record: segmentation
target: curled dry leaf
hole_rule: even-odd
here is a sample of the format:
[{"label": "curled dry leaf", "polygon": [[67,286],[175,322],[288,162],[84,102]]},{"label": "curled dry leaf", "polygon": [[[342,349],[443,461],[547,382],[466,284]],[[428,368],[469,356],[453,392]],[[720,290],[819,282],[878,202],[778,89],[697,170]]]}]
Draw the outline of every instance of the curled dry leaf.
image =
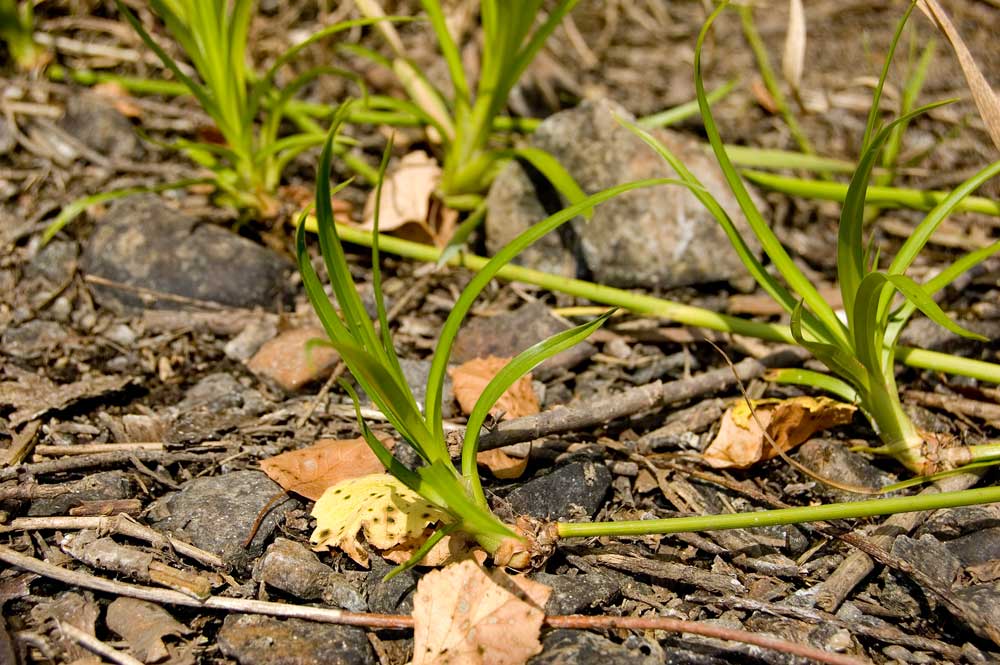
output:
[{"label": "curled dry leaf", "polygon": [[527,467],[529,457],[517,457],[510,455],[502,449],[494,449],[477,453],[477,463],[488,468],[494,477],[501,479],[516,479],[523,475]]},{"label": "curled dry leaf", "polygon": [[368,567],[368,553],[359,539],[359,532],[363,532],[368,545],[380,550],[411,550],[423,543],[430,534],[427,527],[439,523],[443,524],[451,521],[450,515],[422,498],[391,475],[383,473],[346,480],[327,489],[314,506],[312,516],[316,518],[317,524],[310,540],[314,550],[339,548],[360,565]]},{"label": "curled dry leaf", "polygon": [[[267,475],[284,489],[313,500],[318,500],[328,488],[344,480],[383,472],[384,468],[362,437],[346,440],[321,439],[311,446],[300,450],[289,451],[261,461],[260,466]],[[390,450],[395,444],[390,436],[379,434],[379,439]]]},{"label": "curled dry leaf", "polygon": [[995,146],[1000,150],[1000,100],[982,73],[962,38],[944,10],[936,0],[919,0],[918,6],[923,12],[947,38],[958,59],[976,105]]},{"label": "curled dry leaf", "polygon": [[108,627],[123,638],[129,645],[131,651],[137,658],[145,663],[155,663],[166,659],[171,655],[162,639],[167,636],[182,636],[190,632],[185,626],[177,621],[163,608],[153,603],[126,597],[119,597],[107,607],[106,622]]},{"label": "curled dry leaf", "polygon": [[[468,415],[473,409],[479,397],[488,384],[511,359],[490,356],[486,358],[475,358],[449,370],[449,374],[452,379],[454,394],[463,412]],[[538,399],[531,384],[531,375],[527,374],[514,383],[500,398],[491,410],[494,415],[503,414],[503,419],[512,419],[537,414],[540,409]]]},{"label": "curled dry leaf", "polygon": [[418,584],[414,600],[414,657],[411,665],[522,665],[532,656],[540,652],[539,634],[544,615],[543,608],[551,592],[551,588],[522,576],[510,577],[500,570],[486,571],[474,561],[466,560],[426,574]]},{"label": "curled dry leaf", "polygon": [[794,92],[798,94],[803,73],[806,48],[806,25],[805,16],[801,0],[789,0],[789,17],[782,61],[782,68],[783,76]]},{"label": "curled dry leaf", "polygon": [[754,401],[755,418],[744,400],[727,410],[723,416],[719,433],[703,454],[704,459],[715,468],[746,468],[758,462],[772,458],[778,454],[764,435],[757,421],[764,425],[769,435],[782,451],[786,451],[807,440],[816,432],[838,425],[850,422],[857,407],[824,397],[797,397],[785,400],[767,399]]},{"label": "curled dry leaf", "polygon": [[[436,160],[421,151],[406,154],[386,177],[382,187],[379,228],[383,232],[394,231],[396,235],[420,242],[430,242],[440,246],[446,244],[454,231],[457,220],[457,213],[438,204],[433,194],[441,178],[441,169]],[[365,203],[362,228],[370,230],[374,227],[375,193],[374,189]]]}]

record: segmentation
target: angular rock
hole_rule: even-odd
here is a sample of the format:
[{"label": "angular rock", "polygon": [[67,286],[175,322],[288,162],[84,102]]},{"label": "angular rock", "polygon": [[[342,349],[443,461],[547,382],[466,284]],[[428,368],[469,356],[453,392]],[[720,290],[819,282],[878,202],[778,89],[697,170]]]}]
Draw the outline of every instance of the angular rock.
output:
[{"label": "angular rock", "polygon": [[42,248],[38,252],[24,268],[25,277],[29,278],[42,277],[54,286],[62,284],[72,277],[76,269],[79,255],[79,245],[75,242],[56,238]]},{"label": "angular rock", "polygon": [[[492,356],[512,358],[529,347],[549,337],[572,327],[567,321],[555,315],[542,302],[533,302],[494,317],[479,317],[467,319],[455,340],[450,359],[451,363],[460,364],[472,359]],[[546,360],[533,371],[534,377],[541,378],[558,370],[576,365],[597,352],[595,346],[585,341]]]},{"label": "angular rock", "polygon": [[974,505],[936,511],[918,529],[917,534],[928,533],[942,540],[949,540],[966,534],[996,527],[1000,527],[1000,504],[987,504],[985,505]]},{"label": "angular rock", "polygon": [[49,352],[64,348],[72,334],[58,322],[35,318],[21,325],[7,328],[0,339],[4,353],[23,360],[28,360],[38,358]]},{"label": "angular rock", "polygon": [[615,643],[607,639],[585,631],[559,629],[551,632],[543,639],[543,651],[527,661],[529,665],[654,665],[660,662],[657,658]]},{"label": "angular rock", "polygon": [[124,285],[124,289],[106,285],[94,285],[93,289],[100,302],[106,306],[143,307],[158,309],[177,309],[178,301],[156,295],[164,294],[246,308],[260,307],[273,308],[277,302],[287,302],[286,277],[291,267],[291,263],[270,250],[217,226],[201,223],[168,207],[156,196],[142,195],[127,198],[113,206],[95,230],[85,250],[83,265],[87,273]]},{"label": "angular rock", "polygon": [[275,383],[283,390],[292,392],[322,378],[331,372],[339,359],[339,355],[329,346],[309,343],[313,340],[327,340],[327,335],[322,328],[309,326],[286,331],[262,345],[247,364],[248,369],[259,376],[265,377]]},{"label": "angular rock", "polygon": [[931,577],[947,586],[951,585],[955,580],[962,566],[962,562],[943,544],[931,535],[924,535],[917,539],[904,535],[899,535],[894,541],[892,547],[892,554],[904,560]]},{"label": "angular rock", "polygon": [[[828,439],[816,438],[804,443],[792,457],[822,477],[831,478],[848,485],[872,488],[879,488],[896,480],[873,465],[861,455],[850,451],[844,442]],[[841,490],[818,483],[815,491],[832,501],[855,501],[865,499],[864,495]]]},{"label": "angular rock", "polygon": [[242,567],[261,553],[264,544],[287,512],[297,505],[297,501],[290,499],[270,507],[249,547],[243,545],[259,513],[283,490],[262,472],[246,470],[195,479],[185,483],[181,490],[170,494],[157,501],[151,512],[154,527],[168,532],[197,546],[221,556],[233,567]]},{"label": "angular rock", "polygon": [[387,581],[383,578],[395,566],[376,555],[370,558],[371,568],[364,582],[370,612],[388,614],[411,614],[413,609],[413,598],[416,588],[417,576],[412,569],[406,570]]},{"label": "angular rock", "polygon": [[546,615],[561,615],[578,614],[586,610],[597,608],[614,598],[620,591],[619,584],[611,577],[598,573],[592,573],[574,576],[566,575],[554,575],[546,573],[534,573],[531,578],[552,588],[552,593],[545,607]]},{"label": "angular rock", "polygon": [[567,464],[546,475],[528,481],[513,490],[506,497],[515,513],[529,515],[540,519],[559,520],[593,518],[602,504],[611,485],[612,475],[604,464],[590,461],[584,461]]},{"label": "angular rock", "polygon": [[236,614],[229,614],[218,634],[219,647],[223,654],[235,659],[242,665],[373,665],[378,662],[373,654],[364,630],[356,627],[317,623],[298,619],[279,620],[268,616]]},{"label": "angular rock", "polygon": [[69,514],[70,509],[90,501],[106,501],[132,498],[134,494],[132,483],[127,474],[120,471],[108,471],[91,474],[80,480],[65,484],[62,493],[49,497],[44,497],[32,500],[28,513],[29,516],[48,516]]},{"label": "angular rock", "polygon": [[[998,631],[995,618],[1000,616],[1000,582],[974,585],[954,592],[955,596],[964,607],[969,614],[982,620],[989,625],[994,634],[990,636],[982,634],[986,631],[978,630],[975,631],[983,637],[988,637],[996,641]],[[994,617],[993,621],[988,617]]]},{"label": "angular rock", "polygon": [[1000,559],[1000,527],[994,527],[967,534],[946,543],[946,550],[958,558],[963,566],[975,566],[996,559]]},{"label": "angular rock", "polygon": [[102,155],[121,158],[135,158],[143,152],[137,135],[130,121],[107,101],[97,95],[84,93],[71,96],[68,101],[65,113],[58,124],[68,133]]},{"label": "angular rock", "polygon": [[[529,267],[570,277],[588,276],[601,283],[624,287],[660,288],[725,280],[744,276],[746,272],[721,227],[684,187],[665,185],[628,192],[597,207],[589,223],[578,217],[525,250],[517,261]],[[546,118],[532,136],[531,145],[549,153],[563,165],[586,193],[592,194],[612,186],[650,177],[677,177],[665,161],[613,117],[633,118],[620,106],[607,100],[594,100]],[[529,175],[521,163],[511,162],[494,181],[488,196],[487,249],[494,254],[523,230],[563,207],[556,193],[540,174]],[[728,212],[740,230],[749,230],[717,164],[691,139],[667,130],[655,130],[652,134],[678,156]]]},{"label": "angular rock", "polygon": [[232,375],[225,373],[215,373],[203,378],[187,392],[183,400],[168,410],[173,419],[164,435],[165,440],[172,443],[181,443],[211,438],[221,432],[236,426],[247,419],[256,416],[264,410],[267,404],[259,392],[241,385]]},{"label": "angular rock", "polygon": [[360,594],[343,576],[321,562],[315,554],[302,544],[278,537],[268,548],[254,568],[254,579],[295,596],[308,600],[321,598],[328,604],[355,612],[367,611],[367,606]]}]

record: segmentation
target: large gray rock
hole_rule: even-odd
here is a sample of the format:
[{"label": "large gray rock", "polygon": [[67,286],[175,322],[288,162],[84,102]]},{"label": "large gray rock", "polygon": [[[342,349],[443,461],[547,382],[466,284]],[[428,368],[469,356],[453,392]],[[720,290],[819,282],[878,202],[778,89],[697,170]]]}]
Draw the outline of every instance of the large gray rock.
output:
[{"label": "large gray rock", "polygon": [[96,285],[93,291],[103,305],[176,309],[184,303],[168,296],[215,302],[235,307],[252,308],[256,306],[271,308],[280,300],[287,301],[286,277],[291,268],[291,263],[270,250],[215,225],[203,224],[164,205],[157,196],[144,195],[127,198],[112,207],[103,221],[97,225],[84,253],[84,271],[123,286]]},{"label": "large gray rock", "polygon": [[[669,185],[628,192],[598,207],[590,223],[578,218],[540,240],[517,259],[526,266],[570,277],[588,276],[601,283],[620,287],[668,287],[732,279],[747,274],[719,224],[684,187]],[[586,101],[576,108],[552,115],[539,126],[530,143],[550,153],[568,170],[588,195],[618,184],[654,177],[677,177],[671,168],[655,152],[615,120],[615,115],[631,119],[625,109],[607,100]],[[523,230],[563,207],[551,186],[537,174],[530,177],[521,163],[511,162],[494,181],[488,196],[487,249],[494,254]],[[718,166],[695,141],[674,132],[659,129],[653,134],[683,161],[687,167],[719,201],[741,230],[748,228]]]}]

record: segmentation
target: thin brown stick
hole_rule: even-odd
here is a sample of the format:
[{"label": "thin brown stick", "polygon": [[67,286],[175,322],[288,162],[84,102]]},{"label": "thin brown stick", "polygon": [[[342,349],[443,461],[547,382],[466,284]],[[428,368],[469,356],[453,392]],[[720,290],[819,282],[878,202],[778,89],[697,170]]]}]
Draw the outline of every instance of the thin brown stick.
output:
[{"label": "thin brown stick", "polygon": [[50,461],[31,464],[22,464],[0,469],[0,481],[11,480],[19,475],[34,476],[45,475],[85,469],[127,464],[131,463],[133,458],[143,461],[158,461],[165,463],[184,461],[213,461],[217,456],[211,453],[169,452],[161,450],[139,450],[131,449],[120,451],[68,457]]},{"label": "thin brown stick", "polygon": [[[244,613],[259,614],[373,628],[412,629],[414,623],[413,616],[357,613],[340,610],[245,599],[213,596],[200,601],[178,592],[103,579],[83,572],[68,570],[17,552],[0,544],[0,560],[27,571],[83,588],[160,603]],[[634,630],[661,630],[699,635],[749,644],[834,665],[859,665],[860,661],[843,655],[826,652],[812,647],[796,644],[768,636],[701,623],[663,617],[569,616],[547,616],[544,623],[553,628],[604,630],[615,628]]]},{"label": "thin brown stick", "polygon": [[481,436],[479,450],[488,450],[542,437],[606,424],[610,421],[669,404],[689,400],[711,392],[717,392],[731,387],[738,380],[745,381],[760,377],[769,368],[799,364],[808,356],[804,350],[791,347],[782,349],[759,360],[747,358],[734,365],[735,374],[727,367],[712,370],[691,378],[662,383],[658,381],[607,397],[584,401],[572,407],[555,409],[531,416],[501,422],[496,429]]},{"label": "thin brown stick", "polygon": [[222,568],[224,564],[220,557],[179,539],[165,535],[149,527],[135,521],[126,514],[112,517],[102,516],[66,516],[17,518],[8,525],[0,525],[0,533],[19,531],[48,530],[76,530],[93,529],[101,533],[113,533],[147,542],[158,548],[169,548],[182,555],[213,568]]},{"label": "thin brown stick", "polygon": [[141,661],[124,652],[119,651],[99,640],[94,636],[67,622],[57,622],[57,628],[66,638],[78,644],[89,651],[119,665],[144,665]]},{"label": "thin brown stick", "polygon": [[69,445],[35,445],[34,454],[53,457],[74,456],[133,450],[164,450],[165,444],[152,442],[139,443],[131,442],[127,443],[89,444]]}]

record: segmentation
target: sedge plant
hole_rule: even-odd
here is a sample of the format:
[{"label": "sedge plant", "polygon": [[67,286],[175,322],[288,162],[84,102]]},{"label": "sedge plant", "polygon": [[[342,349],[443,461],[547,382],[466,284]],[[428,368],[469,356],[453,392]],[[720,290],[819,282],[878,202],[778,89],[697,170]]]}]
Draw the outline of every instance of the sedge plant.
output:
[{"label": "sedge plant", "polygon": [[[478,219],[484,212],[482,196],[507,160],[515,157],[526,161],[540,172],[573,204],[585,196],[568,172],[548,153],[532,147],[511,147],[498,139],[496,128],[512,89],[552,32],[579,0],[557,0],[547,15],[540,15],[542,0],[482,0],[478,3],[483,37],[480,66],[474,88],[464,69],[459,45],[449,28],[441,2],[437,0],[420,0],[447,67],[451,83],[450,95],[440,91],[405,53],[401,42],[392,25],[384,23],[377,25],[393,51],[392,59],[353,45],[350,50],[392,69],[410,99],[396,102],[399,111],[416,115],[441,143],[442,174],[436,194],[445,204],[455,209],[475,211]],[[355,4],[364,15],[375,19],[384,13],[376,0],[355,0]]]},{"label": "sedge plant", "polygon": [[791,258],[756,207],[727,153],[707,102],[701,72],[703,44],[714,20],[725,8],[725,2],[709,18],[699,36],[695,53],[696,91],[707,136],[726,179],[750,227],[783,283],[764,268],[720,205],[674,155],[639,128],[634,128],[674,169],[724,228],[738,255],[764,291],[791,315],[790,331],[795,342],[808,350],[830,370],[830,374],[796,368],[772,372],[773,380],[816,387],[858,405],[883,443],[869,451],[893,456],[913,472],[924,475],[970,463],[1000,459],[1000,442],[974,446],[951,446],[931,434],[919,430],[903,410],[895,378],[896,349],[902,329],[917,311],[957,335],[989,341],[957,324],[944,313],[932,296],[974,265],[1000,250],[1000,241],[964,255],[922,285],[905,274],[936,228],[970,193],[1000,172],[1000,161],[992,163],[967,179],[930,210],[884,270],[879,270],[879,252],[865,245],[863,234],[867,190],[873,170],[896,127],[942,103],[926,105],[880,126],[878,106],[892,54],[913,5],[899,23],[875,92],[862,143],[862,153],[844,197],[837,239],[837,272],[844,312],[835,312]]},{"label": "sedge plant", "polygon": [[[861,517],[973,504],[1000,500],[1000,486],[929,495],[736,514],[621,522],[550,523],[510,526],[499,519],[491,510],[477,470],[478,440],[490,409],[509,387],[542,361],[585,339],[605,322],[614,310],[607,311],[593,320],[557,334],[519,353],[487,384],[469,416],[458,467],[453,463],[445,437],[442,407],[443,387],[451,348],[462,323],[482,289],[527,246],[585,210],[622,193],[642,187],[683,183],[663,178],[626,183],[597,193],[531,226],[482,267],[459,296],[441,330],[428,373],[423,411],[408,385],[393,344],[381,288],[380,255],[377,208],[372,247],[372,280],[377,314],[374,321],[368,315],[349,270],[337,225],[334,221],[331,199],[347,182],[334,188],[329,185],[333,135],[344,114],[338,117],[320,158],[315,215],[315,229],[335,301],[335,308],[311,262],[306,241],[306,214],[300,219],[296,237],[296,253],[305,291],[324,327],[330,345],[337,350],[348,369],[403,440],[415,450],[421,462],[414,468],[405,465],[375,436],[363,418],[354,387],[341,383],[354,401],[359,427],[371,450],[395,478],[450,516],[396,572],[418,563],[443,536],[459,530],[490,552],[495,563],[522,568],[536,556],[545,552],[560,538],[603,535],[612,536],[738,528],[840,518]],[[381,182],[392,145],[384,155],[377,180]]]},{"label": "sedge plant", "polygon": [[34,4],[32,0],[0,0],[0,40],[6,47],[11,58],[20,69],[25,71],[34,69],[46,63],[50,58],[49,53],[34,41]]}]

